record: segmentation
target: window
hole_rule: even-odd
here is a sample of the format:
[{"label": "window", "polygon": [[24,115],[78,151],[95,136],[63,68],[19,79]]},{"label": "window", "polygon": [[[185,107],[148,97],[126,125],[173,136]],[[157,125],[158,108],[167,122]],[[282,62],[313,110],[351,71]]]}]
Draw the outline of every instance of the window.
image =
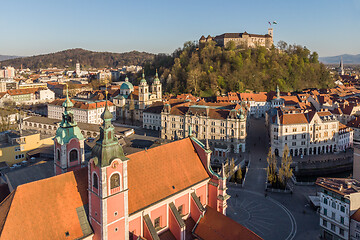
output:
[{"label": "window", "polygon": [[332,212],[331,218],[334,219],[335,219],[335,212]]},{"label": "window", "polygon": [[327,227],[327,222],[324,218],[323,221],[322,225],[325,227]]},{"label": "window", "polygon": [[335,225],[333,224],[331,224],[331,229],[332,231],[336,231]]},{"label": "window", "polygon": [[340,206],[340,210],[341,212],[345,212],[345,207],[344,206]]},{"label": "window", "polygon": [[327,210],[328,209],[324,208],[324,215],[327,216]]},{"label": "window", "polygon": [[326,198],[324,198],[324,202],[323,200],[324,204],[328,204],[328,199]]},{"label": "window", "polygon": [[333,200],[332,205],[332,207],[336,209],[336,204]]},{"label": "window", "polygon": [[112,175],[110,179],[110,188],[113,189],[120,186],[120,175],[116,173]]},{"label": "window", "polygon": [[161,228],[160,223],[160,217],[159,217],[155,219],[154,222],[154,226],[156,230],[159,230]]},{"label": "window", "polygon": [[73,162],[78,160],[78,151],[75,149],[74,149],[70,151],[70,162]]},{"label": "window", "polygon": [[15,148],[15,152],[20,151],[20,146],[16,147]]},{"label": "window", "polygon": [[340,228],[340,232],[339,230],[340,234],[340,235],[344,236],[344,229]]},{"label": "window", "polygon": [[184,205],[180,205],[177,210],[178,210],[178,212],[182,217],[184,215],[183,210]]},{"label": "window", "polygon": [[340,219],[340,221],[343,225],[344,223],[344,217],[341,216]]},{"label": "window", "polygon": [[294,135],[293,134],[292,139],[296,139],[296,135]]},{"label": "window", "polygon": [[93,176],[93,188],[98,189],[98,178],[96,173],[94,171]]},{"label": "window", "polygon": [[60,151],[61,150],[57,149],[57,161],[60,161]]}]

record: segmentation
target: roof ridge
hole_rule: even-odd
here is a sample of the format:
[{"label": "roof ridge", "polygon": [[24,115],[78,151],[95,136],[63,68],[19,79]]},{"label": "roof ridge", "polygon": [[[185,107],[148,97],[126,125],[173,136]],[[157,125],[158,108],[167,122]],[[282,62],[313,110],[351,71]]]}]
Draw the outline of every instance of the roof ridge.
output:
[{"label": "roof ridge", "polygon": [[[8,206],[6,210],[6,214],[3,215],[3,219],[0,218],[0,238],[5,225],[7,217],[11,207],[11,204],[15,196],[16,191],[18,189],[13,190],[0,204],[0,211],[4,203],[8,201],[8,200],[11,201]],[[11,199],[11,200],[8,199],[12,198]]]}]

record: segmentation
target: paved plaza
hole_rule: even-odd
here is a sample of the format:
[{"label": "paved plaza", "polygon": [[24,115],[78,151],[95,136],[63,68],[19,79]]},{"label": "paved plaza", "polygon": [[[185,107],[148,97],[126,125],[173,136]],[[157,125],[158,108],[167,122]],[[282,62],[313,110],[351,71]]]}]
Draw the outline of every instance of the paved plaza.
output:
[{"label": "paved plaza", "polygon": [[309,206],[307,196],[316,194],[316,186],[294,186],[292,194],[265,192],[266,176],[266,170],[267,164],[266,159],[269,146],[269,142],[264,122],[264,119],[250,119],[247,142],[247,157],[250,163],[243,188],[239,185],[229,185],[228,193],[231,197],[228,201],[227,215],[236,221],[253,231],[265,240],[314,240],[319,239],[319,215]]}]

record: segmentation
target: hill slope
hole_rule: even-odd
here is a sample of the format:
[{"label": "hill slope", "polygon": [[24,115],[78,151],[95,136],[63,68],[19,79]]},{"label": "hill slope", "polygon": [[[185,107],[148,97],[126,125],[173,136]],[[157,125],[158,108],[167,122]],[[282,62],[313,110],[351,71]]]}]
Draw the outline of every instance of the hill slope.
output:
[{"label": "hill slope", "polygon": [[340,61],[341,57],[343,57],[343,60],[344,64],[360,64],[360,54],[354,55],[346,54],[341,55],[328,57],[320,57],[319,60],[324,63],[327,64],[338,64]]},{"label": "hill slope", "polygon": [[173,65],[164,67],[162,59],[157,56],[151,65],[145,64],[145,72],[159,70],[167,80],[164,87],[168,92],[177,93],[190,93],[202,96],[212,96],[230,91],[245,91],[249,89],[257,91],[268,91],[275,90],[278,84],[281,91],[292,91],[301,90],[305,88],[325,88],[333,85],[333,80],[325,66],[318,61],[318,54],[300,46],[295,45],[291,45],[285,48],[281,51],[275,48],[268,50],[263,47],[248,49],[240,49],[231,44],[224,48],[216,46],[214,42],[210,42],[198,48],[190,42],[185,44],[183,49],[177,50],[173,55]]},{"label": "hill slope", "polygon": [[121,67],[124,65],[140,65],[147,61],[151,61],[154,57],[154,54],[147,53],[134,51],[123,53],[99,52],[95,52],[82,49],[71,49],[58,52],[54,53],[47,54],[1,61],[0,64],[4,66],[9,65],[13,66],[16,68],[20,68],[21,64],[26,68],[34,69],[51,67],[52,66],[62,68],[67,66],[71,68],[75,68],[75,64],[80,61],[82,68],[88,68],[92,67],[96,68],[109,67]]}]

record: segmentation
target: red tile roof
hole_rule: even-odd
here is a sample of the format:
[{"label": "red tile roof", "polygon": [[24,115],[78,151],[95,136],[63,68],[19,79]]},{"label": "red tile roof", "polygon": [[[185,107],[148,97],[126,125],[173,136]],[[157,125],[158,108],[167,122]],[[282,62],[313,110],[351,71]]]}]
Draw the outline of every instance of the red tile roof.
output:
[{"label": "red tile roof", "polygon": [[[101,108],[105,107],[106,101],[98,101],[94,102],[90,101],[89,102],[85,101],[81,101],[71,100],[71,101],[74,105],[73,109],[74,108],[83,109],[88,109],[86,110]],[[53,105],[62,106],[62,105],[65,100],[66,99],[57,99],[48,104],[50,105]],[[114,105],[111,101],[107,101],[109,107]]]},{"label": "red tile roof", "polygon": [[351,215],[351,219],[356,220],[354,221],[360,222],[360,207],[356,212]]},{"label": "red tile roof", "polygon": [[[26,239],[30,240],[47,239],[75,239],[83,237],[83,234],[76,209],[88,204],[88,194],[87,190],[88,182],[87,177],[88,175],[87,168],[83,168],[77,171],[65,173],[54,177],[18,186],[0,205],[0,239],[24,239],[24,233],[26,233]],[[69,238],[64,234],[69,232]]]},{"label": "red tile roof", "polygon": [[195,227],[194,231],[194,235],[202,239],[210,240],[229,239],[259,240],[263,239],[250,230],[233,220],[212,208],[208,206],[204,215]]},{"label": "red tile roof", "polygon": [[181,140],[143,151],[126,156],[130,159],[128,163],[129,214],[136,212],[171,195],[190,187],[191,186],[209,178],[209,177],[196,151],[190,138],[186,138]]},{"label": "red tile roof", "polygon": [[39,88],[28,88],[26,89],[12,89],[7,91],[8,94],[12,96],[17,95],[32,94],[34,94],[37,90],[38,92]]}]

